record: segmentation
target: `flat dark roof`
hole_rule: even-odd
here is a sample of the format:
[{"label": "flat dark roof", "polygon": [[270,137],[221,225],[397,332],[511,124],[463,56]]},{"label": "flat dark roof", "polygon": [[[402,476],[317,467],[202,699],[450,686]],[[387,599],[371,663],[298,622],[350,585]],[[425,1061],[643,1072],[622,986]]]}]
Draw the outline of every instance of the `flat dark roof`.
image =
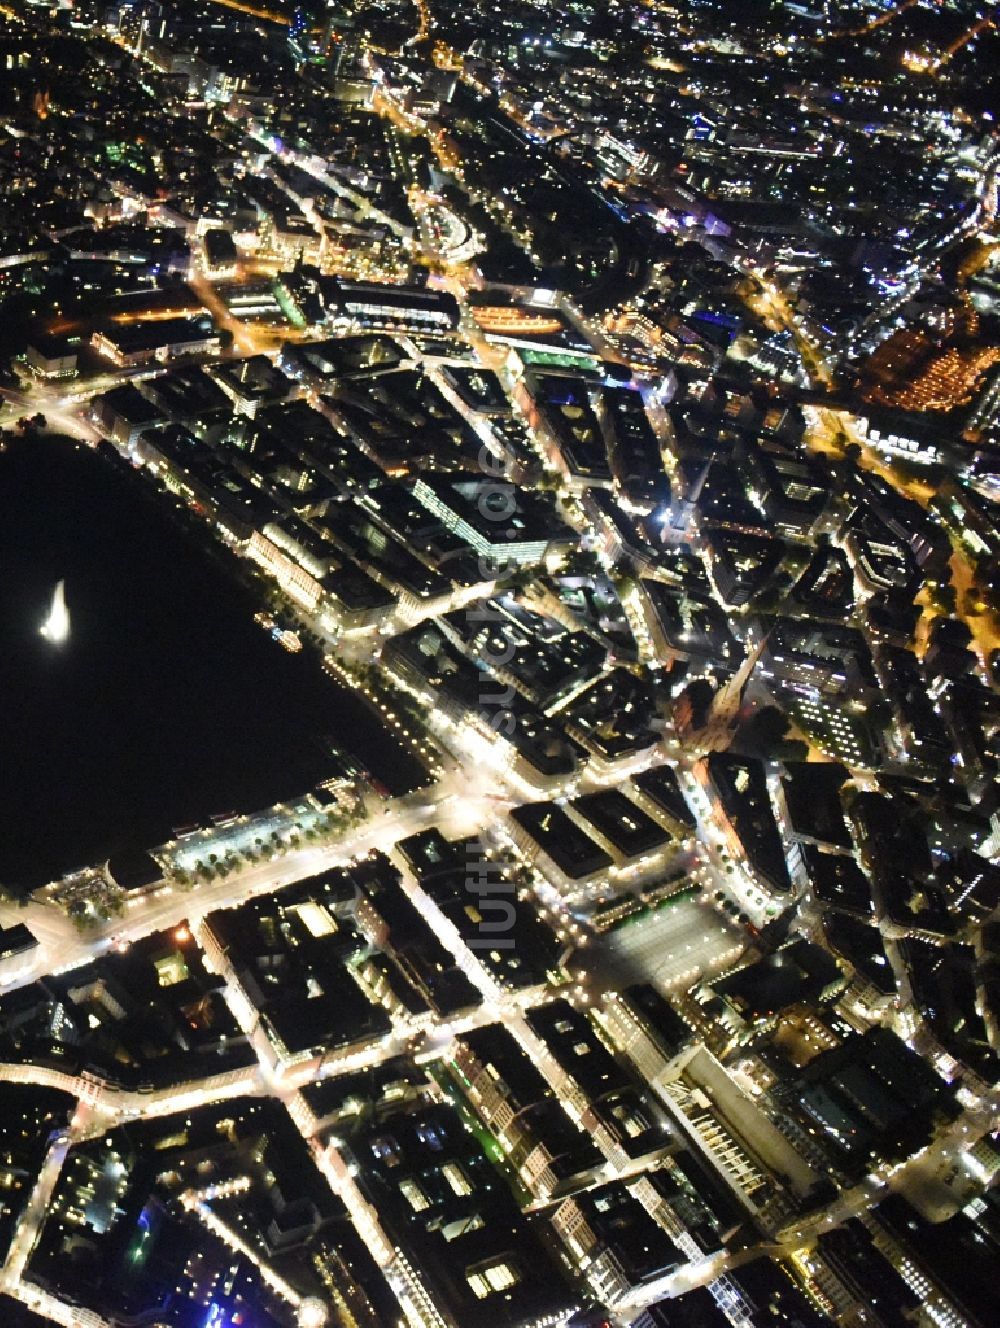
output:
[{"label": "flat dark roof", "polygon": [[666,845],[671,837],[633,802],[618,790],[602,790],[578,797],[571,804],[574,810],[594,827],[618,851],[629,857],[635,857]]},{"label": "flat dark roof", "polygon": [[632,778],[633,785],[663,811],[687,828],[694,829],[696,825],[696,818],[688,805],[680,788],[675,771],[670,766],[662,765],[653,767]]},{"label": "flat dark roof", "polygon": [[817,763],[796,762],[786,764],[782,784],[786,805],[793,830],[801,835],[843,848],[851,848],[851,841],[840,798],[840,791],[850,774],[845,767],[836,763]]},{"label": "flat dark roof", "polygon": [[8,928],[0,928],[0,960],[24,953],[38,945],[37,939],[29,929],[22,923],[18,923]]},{"label": "flat dark roof", "polygon": [[600,846],[571,821],[567,814],[556,804],[548,802],[535,802],[515,809],[509,814],[570,879],[580,879],[612,866],[612,860]]}]

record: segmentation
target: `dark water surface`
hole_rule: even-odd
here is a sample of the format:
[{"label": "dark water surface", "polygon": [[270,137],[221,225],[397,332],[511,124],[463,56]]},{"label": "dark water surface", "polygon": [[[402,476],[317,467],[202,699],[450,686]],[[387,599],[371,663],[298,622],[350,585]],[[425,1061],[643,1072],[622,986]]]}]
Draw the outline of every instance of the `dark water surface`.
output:
[{"label": "dark water surface", "polygon": [[[363,703],[328,680],[312,653],[288,654],[253,621],[255,601],[226,566],[226,555],[212,556],[176,519],[145,479],[70,441],[45,438],[12,441],[0,458],[0,884],[35,885],[126,847],[150,846],[169,837],[171,828],[232,810],[253,810],[305,791],[331,771],[322,739],[337,742],[397,793],[420,782],[420,771]],[[39,634],[58,580],[64,579],[71,635],[59,646]]]}]

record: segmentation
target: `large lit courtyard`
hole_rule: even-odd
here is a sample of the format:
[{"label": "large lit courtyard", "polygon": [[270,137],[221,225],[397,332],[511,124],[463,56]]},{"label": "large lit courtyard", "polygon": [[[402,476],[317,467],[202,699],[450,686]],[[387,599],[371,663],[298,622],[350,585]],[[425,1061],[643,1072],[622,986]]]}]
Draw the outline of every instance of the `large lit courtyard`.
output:
[{"label": "large lit courtyard", "polygon": [[658,910],[629,921],[604,937],[597,945],[598,961],[605,975],[621,986],[634,982],[647,981],[662,989],[688,986],[702,976],[714,974],[733,962],[745,944],[745,934],[741,928],[725,919],[718,911],[694,897],[684,896],[661,905]]}]

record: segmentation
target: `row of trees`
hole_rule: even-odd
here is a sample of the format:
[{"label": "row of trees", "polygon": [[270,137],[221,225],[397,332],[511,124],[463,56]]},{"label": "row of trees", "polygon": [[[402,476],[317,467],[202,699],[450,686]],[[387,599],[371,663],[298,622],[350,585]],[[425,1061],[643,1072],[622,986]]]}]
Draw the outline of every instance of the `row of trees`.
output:
[{"label": "row of trees", "polygon": [[352,810],[338,806],[327,811],[321,821],[304,828],[296,826],[288,836],[275,829],[268,835],[255,838],[254,843],[240,851],[231,850],[223,854],[208,853],[204,860],[198,860],[190,871],[179,867],[169,874],[170,882],[182,889],[191,890],[195,885],[223,879],[249,866],[272,860],[287,852],[299,850],[304,843],[323,844],[337,839],[360,823],[366,815],[361,802]]},{"label": "row of trees", "polygon": [[[48,423],[45,414],[37,413],[31,416],[21,416],[15,421],[14,428],[19,435],[26,436],[39,432],[45,431]],[[5,430],[0,430],[0,438],[4,434]],[[0,404],[2,404],[2,394],[0,394]]]}]

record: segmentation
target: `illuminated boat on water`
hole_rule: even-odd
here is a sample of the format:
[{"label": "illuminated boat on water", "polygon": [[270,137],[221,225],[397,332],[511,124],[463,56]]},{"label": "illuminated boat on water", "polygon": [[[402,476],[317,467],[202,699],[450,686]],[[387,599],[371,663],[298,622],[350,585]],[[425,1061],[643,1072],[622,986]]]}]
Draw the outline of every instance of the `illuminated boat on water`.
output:
[{"label": "illuminated boat on water", "polygon": [[69,616],[65,601],[64,581],[60,580],[56,586],[48,615],[40,628],[40,634],[54,644],[59,644],[65,641],[69,634]]}]

